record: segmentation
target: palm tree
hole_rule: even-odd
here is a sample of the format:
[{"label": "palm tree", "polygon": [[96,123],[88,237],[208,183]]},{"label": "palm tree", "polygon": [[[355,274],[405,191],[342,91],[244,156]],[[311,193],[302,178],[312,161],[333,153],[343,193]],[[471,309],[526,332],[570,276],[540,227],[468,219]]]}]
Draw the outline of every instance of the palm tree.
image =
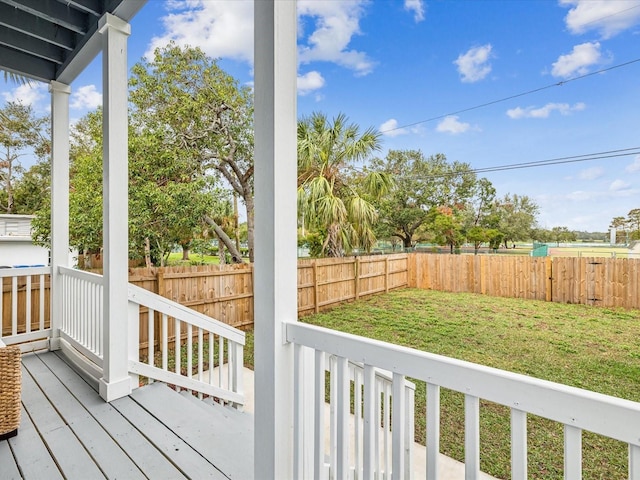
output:
[{"label": "palm tree", "polygon": [[364,161],[374,152],[380,150],[380,134],[371,127],[361,134],[358,124],[349,123],[345,115],[340,114],[330,122],[324,114],[316,112],[298,122],[298,207],[306,226],[319,232],[323,238],[322,253],[328,256],[341,256],[357,246],[369,251],[375,243],[373,227],[378,215],[376,209],[369,200],[380,196],[388,191],[391,184],[390,177],[384,173],[374,172],[365,175],[353,169],[354,163]]}]

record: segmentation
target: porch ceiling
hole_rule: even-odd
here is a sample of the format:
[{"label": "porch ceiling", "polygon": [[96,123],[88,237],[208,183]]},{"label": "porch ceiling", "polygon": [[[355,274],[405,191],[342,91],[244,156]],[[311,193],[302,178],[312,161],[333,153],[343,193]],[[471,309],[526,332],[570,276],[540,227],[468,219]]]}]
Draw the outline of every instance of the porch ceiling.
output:
[{"label": "porch ceiling", "polygon": [[106,13],[110,13],[128,22],[143,7],[147,0],[0,0],[0,69],[24,77],[47,82],[53,80],[69,84],[93,60],[100,50],[100,41],[97,34],[98,20]]}]

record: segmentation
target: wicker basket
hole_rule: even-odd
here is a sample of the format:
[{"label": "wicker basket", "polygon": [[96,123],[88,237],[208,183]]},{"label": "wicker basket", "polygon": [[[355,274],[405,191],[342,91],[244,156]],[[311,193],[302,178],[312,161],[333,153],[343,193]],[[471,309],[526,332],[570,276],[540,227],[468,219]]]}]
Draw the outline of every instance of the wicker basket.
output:
[{"label": "wicker basket", "polygon": [[17,431],[20,422],[21,400],[21,353],[19,347],[15,346],[0,347],[0,441],[17,435]]}]

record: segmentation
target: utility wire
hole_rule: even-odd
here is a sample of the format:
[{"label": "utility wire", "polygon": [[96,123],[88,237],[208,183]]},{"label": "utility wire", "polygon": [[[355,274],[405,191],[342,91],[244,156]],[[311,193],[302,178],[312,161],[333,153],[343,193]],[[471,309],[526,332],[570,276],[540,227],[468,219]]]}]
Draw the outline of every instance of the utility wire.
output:
[{"label": "utility wire", "polygon": [[614,12],[614,13],[597,18],[589,22],[582,24],[582,26],[593,24],[599,22],[604,19],[619,15],[628,11],[638,8],[640,8],[640,5],[634,5],[636,6],[629,7],[625,9]]},{"label": "utility wire", "polygon": [[479,168],[473,170],[474,173],[479,173],[499,171],[515,169],[529,168],[541,166],[581,162],[602,159],[636,155],[640,154],[640,147],[634,147],[625,149],[613,150],[602,152],[557,158],[538,161],[526,162],[499,166]]},{"label": "utility wire", "polygon": [[[429,175],[423,178],[440,178],[452,176],[462,175],[470,173],[486,173],[520,169],[540,167],[552,165],[575,163],[604,159],[638,155],[640,155],[640,146],[628,148],[570,156],[553,158],[544,160],[494,166],[471,169],[460,172],[453,172]],[[363,172],[370,171],[367,166],[360,168],[351,166],[352,170]]]},{"label": "utility wire", "polygon": [[387,133],[406,128],[425,123],[445,118],[449,116],[455,115],[482,108],[535,93],[548,89],[562,86],[568,83],[613,70],[631,65],[640,62],[640,58],[595,71],[574,77],[528,91],[502,98],[452,112],[433,117],[423,120],[380,131],[380,133]]}]

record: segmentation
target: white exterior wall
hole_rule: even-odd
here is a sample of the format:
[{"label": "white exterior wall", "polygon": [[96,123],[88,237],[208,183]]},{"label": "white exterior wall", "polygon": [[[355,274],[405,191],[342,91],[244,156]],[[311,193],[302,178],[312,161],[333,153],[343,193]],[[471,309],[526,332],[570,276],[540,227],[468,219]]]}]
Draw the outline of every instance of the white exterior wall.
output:
[{"label": "white exterior wall", "polygon": [[43,265],[45,266],[49,264],[49,253],[48,249],[38,246],[32,244],[31,233],[31,221],[34,217],[32,215],[2,214],[0,217],[0,266],[12,266],[25,265],[29,266],[38,265]]},{"label": "white exterior wall", "polygon": [[26,265],[28,266],[41,265],[45,266],[49,264],[49,253],[48,249],[39,246],[33,245],[30,237],[0,237],[0,266],[9,266]]}]

